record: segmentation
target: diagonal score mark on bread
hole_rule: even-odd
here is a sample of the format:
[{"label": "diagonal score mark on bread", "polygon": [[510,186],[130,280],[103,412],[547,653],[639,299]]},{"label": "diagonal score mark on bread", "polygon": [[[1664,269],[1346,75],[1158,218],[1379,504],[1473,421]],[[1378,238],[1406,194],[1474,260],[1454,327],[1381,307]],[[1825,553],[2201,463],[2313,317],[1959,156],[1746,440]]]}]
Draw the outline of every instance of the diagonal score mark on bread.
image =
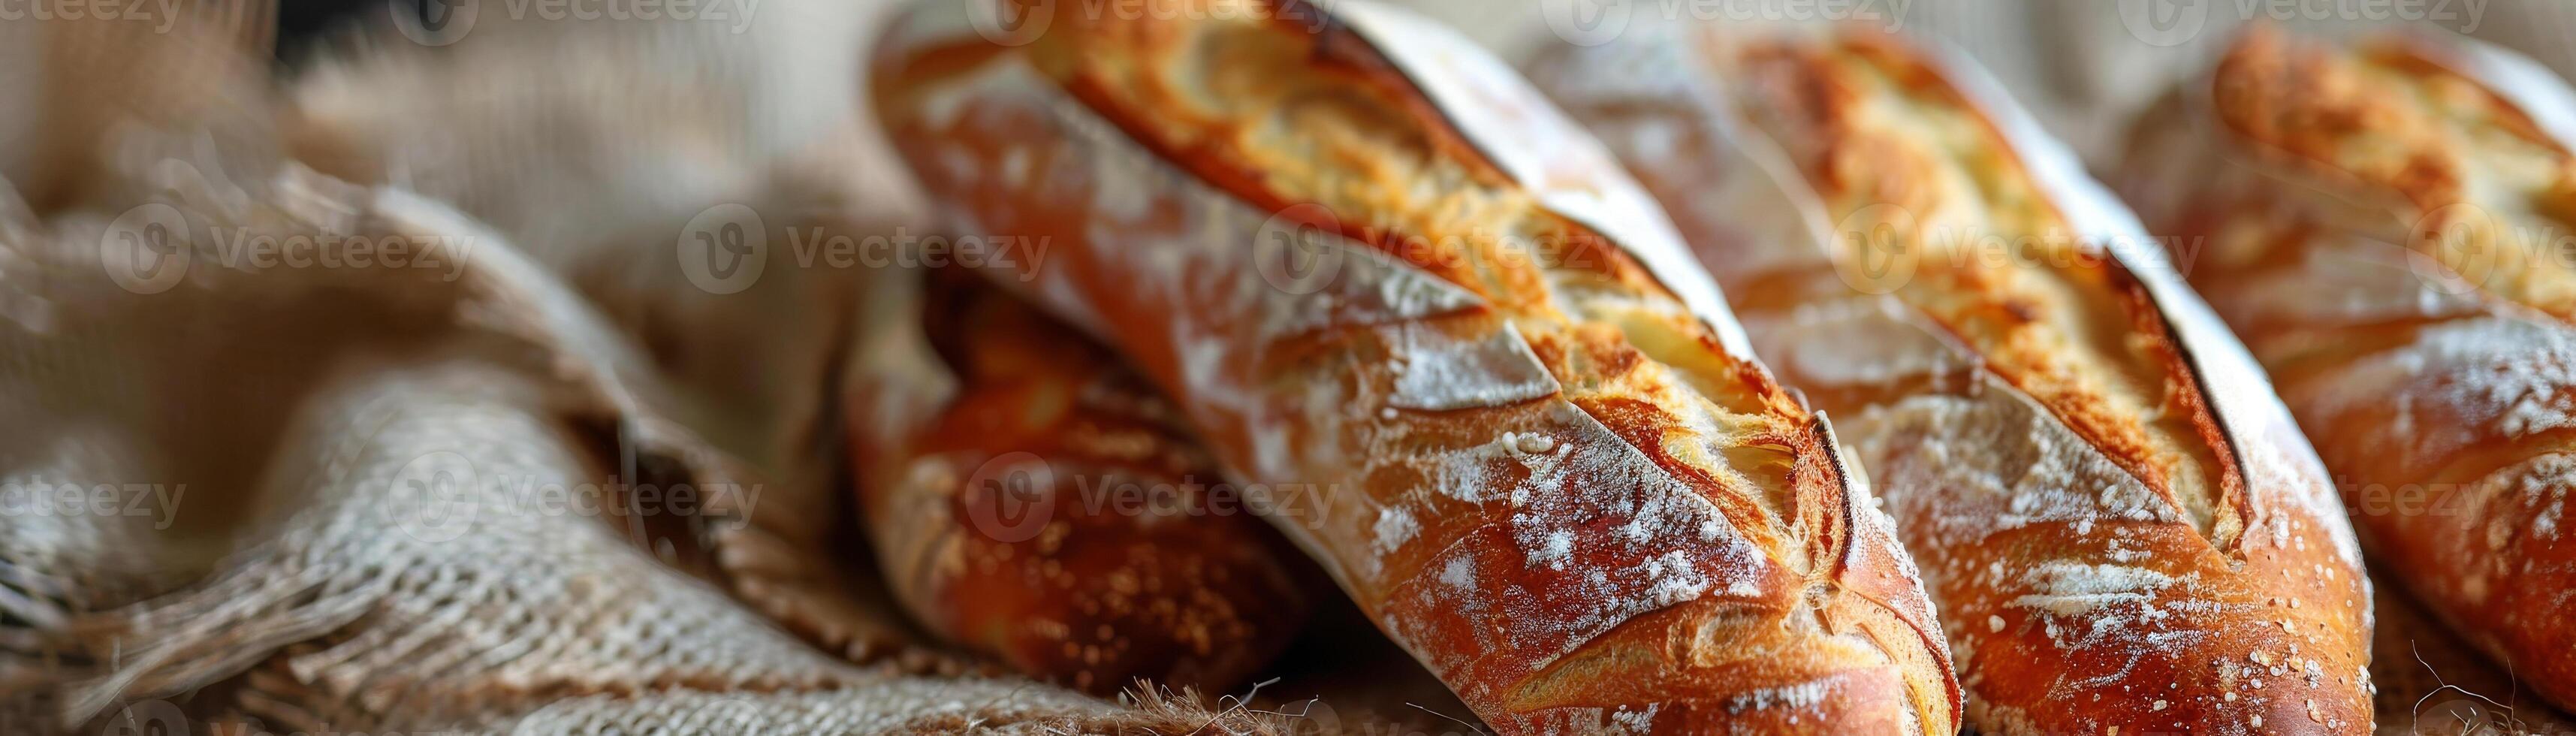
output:
[{"label": "diagonal score mark on bread", "polygon": [[[2382,579],[2398,581],[2497,665],[2561,707],[2576,702],[2576,639],[2562,622],[2576,579],[2576,549],[2561,528],[2576,481],[2576,321],[2571,321],[2571,142],[2576,142],[2576,90],[2528,59],[2466,40],[2391,35],[2330,42],[2258,27],[2238,37],[2208,74],[2187,81],[2134,124],[2122,168],[2123,188],[2161,228],[2210,241],[2194,283],[2264,362],[2338,483]],[[2413,718],[2414,697],[2383,694],[2382,714]]]},{"label": "diagonal score mark on bread", "polygon": [[[2079,238],[1992,127],[1941,75],[1885,40],[1854,34],[1829,43],[1752,41],[1739,57],[1752,119],[1784,147],[1823,200],[1830,216],[1850,227],[1876,204],[1893,204],[1914,227],[1893,232],[1917,264],[1912,278],[1893,292],[1920,314],[1969,346],[1987,369],[2022,390],[2176,507],[2216,548],[2230,551],[2246,524],[2244,478],[2224,427],[2206,405],[2199,377],[2148,293],[2125,269]],[[2023,251],[2003,259],[1979,250],[2000,237]]]},{"label": "diagonal score mark on bread", "polygon": [[1671,32],[1542,56],[1532,67],[1542,83],[1601,136],[1662,201],[1728,291],[1761,357],[1836,422],[1905,534],[1940,611],[1966,693],[1965,720],[1980,733],[2368,731],[2368,587],[2329,482],[2246,353],[2184,287],[2133,218],[2084,176],[2081,165],[1964,55],[1868,32],[1770,33],[1677,24]]},{"label": "diagonal score mark on bread", "polygon": [[[2480,484],[2531,459],[2518,442],[2576,427],[2576,401],[2556,396],[2551,373],[2573,353],[2557,330],[2520,319],[2494,324],[2490,310],[2535,316],[2562,327],[2576,326],[2576,264],[2565,249],[2570,225],[2576,225],[2576,156],[2569,153],[2570,101],[2515,97],[2551,86],[2504,87],[2458,69],[2494,65],[2407,38],[2380,37],[2345,50],[2260,27],[2237,40],[2190,102],[2208,112],[2207,124],[2241,144],[2228,151],[2238,165],[2308,187],[2246,192],[2223,210],[2204,205],[2192,221],[2227,224],[2218,248],[2244,272],[2334,268],[2340,255],[2305,255],[2309,241],[2347,234],[2397,246],[2410,255],[2391,272],[2442,293],[2420,297],[2406,282],[2382,291],[2407,303],[2398,311],[2334,328],[2331,340],[2302,340],[2294,353],[2269,342],[2265,360],[2284,383],[2331,386],[2360,362],[2411,340],[2463,371],[2497,372],[2491,384],[2470,382],[2509,406],[2487,428],[2506,441],[2474,448],[2426,437],[2401,455],[2412,458],[2457,453],[2429,482]],[[2280,329],[2323,330],[2313,315],[2265,309],[2229,315],[2249,334]],[[2390,398],[2377,391],[2318,391],[2318,410],[2341,411]],[[2511,368],[2518,351],[2544,359],[2529,369]],[[2418,308],[2425,298],[2442,307]]]},{"label": "diagonal score mark on bread", "polygon": [[[1836,526],[1803,518],[1793,477],[1819,448],[1804,436],[1794,404],[1758,370],[1705,349],[1716,340],[1669,295],[1608,238],[1545,208],[1461,137],[1441,127],[1438,114],[1367,50],[1247,25],[1202,24],[1196,37],[1168,41],[1196,61],[1175,64],[1137,50],[1162,39],[1085,44],[1040,42],[1033,47],[1038,64],[1103,113],[1151,109],[1154,114],[1117,119],[1123,131],[1264,209],[1283,210],[1308,202],[1323,204],[1352,241],[1372,246],[1475,295],[1477,307],[1509,322],[1567,399],[1663,468],[1689,480],[1758,549],[1804,549],[1810,554],[1772,557],[1803,577],[1825,571],[1840,548]],[[1285,77],[1279,72],[1319,60],[1336,74]],[[1541,705],[1544,682],[1533,682],[1516,705]],[[1424,574],[1421,568],[1384,570],[1385,579],[1403,580]],[[1564,249],[1509,250],[1509,243],[1563,243]],[[1585,299],[1586,291],[1620,295],[1619,301]]]},{"label": "diagonal score mark on bread", "polygon": [[2576,223],[2576,156],[2533,113],[2576,115],[2576,110],[2546,106],[2529,108],[2447,65],[2458,63],[2430,46],[2388,37],[2346,53],[2265,27],[2246,34],[2221,61],[2203,101],[2228,131],[2269,150],[2272,165],[2296,166],[2344,185],[2332,190],[2356,210],[2344,225],[2411,247],[2495,298],[2541,311],[2563,321],[2576,321],[2576,262],[2552,255],[2549,237]]},{"label": "diagonal score mark on bread", "polygon": [[[973,227],[1049,233],[1069,243],[1046,269],[1017,273],[1042,303],[1104,336],[1175,396],[1236,475],[1255,480],[1333,479],[1345,504],[1312,523],[1273,515],[1378,621],[1504,733],[1598,730],[1686,732],[1729,724],[1840,724],[1867,731],[1946,731],[1956,720],[1945,652],[1913,572],[1864,493],[1848,487],[1820,423],[1737,349],[1743,341],[1705,277],[1655,267],[1687,257],[1653,208],[1596,148],[1523,87],[1465,78],[1501,67],[1451,36],[1389,33],[1413,21],[1353,2],[1311,30],[1280,19],[1066,17],[1020,52],[897,43],[878,93],[897,133],[929,144],[906,154]],[[1340,278],[1302,295],[1252,273],[1249,239],[1283,216],[1315,229],[1297,237],[1342,259]],[[1604,211],[1630,218],[1575,217],[1565,203],[1589,197]],[[1310,13],[1311,5],[1252,3]]]},{"label": "diagonal score mark on bread", "polygon": [[[1705,348],[1716,339],[1611,239],[1546,208],[1439,120],[1373,56],[1254,25],[1200,24],[1195,37],[1169,42],[1193,60],[1172,64],[1112,35],[1089,44],[1079,35],[1034,45],[1039,64],[1104,113],[1153,110],[1116,120],[1127,133],[1263,209],[1278,211],[1316,202],[1340,225],[1339,233],[1466,290],[1476,302],[1460,312],[1489,312],[1512,325],[1566,396],[1648,454],[1683,461],[1716,489],[1708,495],[1756,545],[1770,550],[1806,542],[1773,536],[1799,518],[1786,470],[1802,443],[1801,410],[1757,369]],[[1690,429],[1674,434],[1620,420],[1622,413],[1655,413]],[[1282,75],[1319,60],[1332,74]],[[1779,560],[1802,573],[1816,568],[1812,560],[1792,556]]]}]

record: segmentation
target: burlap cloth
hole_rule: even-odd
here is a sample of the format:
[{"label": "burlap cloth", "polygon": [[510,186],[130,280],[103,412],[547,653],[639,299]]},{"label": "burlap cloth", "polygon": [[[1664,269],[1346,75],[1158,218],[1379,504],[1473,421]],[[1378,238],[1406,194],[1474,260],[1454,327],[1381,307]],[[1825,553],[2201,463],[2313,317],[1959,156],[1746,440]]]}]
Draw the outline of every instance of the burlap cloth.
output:
[{"label": "burlap cloth", "polygon": [[[719,18],[555,19],[525,3],[485,2],[461,35],[382,23],[346,37],[291,73],[269,67],[260,6],[182,7],[178,18],[0,23],[0,456],[0,733],[522,733],[1431,733],[1468,731],[1453,703],[1377,641],[1255,693],[1176,693],[1152,685],[1112,702],[994,673],[919,640],[877,593],[848,516],[835,385],[867,349],[855,341],[872,280],[911,277],[882,263],[836,264],[799,251],[817,238],[930,234],[919,200],[859,112],[858,64],[884,2],[765,0]],[[2114,17],[2060,2],[1865,3],[1915,31],[1961,41],[2080,146],[2099,151],[2131,109],[2221,41],[2233,9],[2188,43],[2143,43]],[[2511,682],[2384,594],[2380,654],[2384,729],[2488,719],[2515,698]],[[1420,0],[1411,3],[1513,54],[1552,40],[1540,3]],[[2544,4],[2496,2],[2479,30],[2569,71],[2571,23]],[[690,243],[711,217],[743,225],[763,243],[761,263],[719,274]],[[1347,620],[1322,638],[1371,637]],[[2561,729],[2522,698],[2524,721]]]},{"label": "burlap cloth", "polygon": [[161,28],[129,21],[12,23],[0,41],[12,114],[7,196],[0,196],[0,488],[0,733],[467,732],[584,733],[1126,732],[1255,731],[1279,722],[1241,709],[1104,701],[1017,679],[981,676],[917,645],[862,594],[864,562],[845,558],[831,390],[862,270],[774,267],[746,287],[692,285],[676,248],[693,214],[720,203],[756,208],[774,239],[793,226],[869,235],[909,222],[899,176],[858,152],[852,79],[864,6],[767,4],[743,27],[718,23],[512,22],[494,2],[469,36],[445,48],[361,38],[289,81],[245,53],[262,39],[219,11]]}]

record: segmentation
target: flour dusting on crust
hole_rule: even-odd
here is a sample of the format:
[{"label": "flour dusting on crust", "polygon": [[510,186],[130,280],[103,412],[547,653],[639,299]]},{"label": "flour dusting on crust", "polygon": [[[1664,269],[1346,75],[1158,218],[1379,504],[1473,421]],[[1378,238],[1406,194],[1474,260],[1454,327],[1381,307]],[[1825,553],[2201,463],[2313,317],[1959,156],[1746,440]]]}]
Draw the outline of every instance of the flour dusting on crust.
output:
[{"label": "flour dusting on crust", "polygon": [[[2264,692],[2225,693],[2194,677],[2212,660],[2239,660],[2268,640],[2291,642],[2337,671],[2357,671],[2367,659],[2367,601],[2358,550],[2327,475],[2250,355],[2187,288],[2146,230],[1974,65],[1950,48],[1916,49],[1870,37],[1843,48],[1831,33],[1754,42],[1715,31],[1707,39],[1647,33],[1632,40],[1662,49],[1574,49],[1536,75],[1568,99],[1667,204],[1740,305],[1760,355],[1833,415],[1922,566],[1923,583],[1938,598],[1980,728],[2062,730],[2156,718],[2236,733],[2287,691],[2267,674]],[[1996,339],[1988,326],[2049,319],[2048,299],[1980,282],[2032,277],[1926,264],[1888,298],[1838,267],[1823,204],[1920,195],[1957,186],[1956,196],[1895,202],[1943,225],[2002,228],[2056,225],[2054,230],[2005,230],[2004,237],[2079,237],[2084,255],[2115,260],[2049,283],[2117,307],[2065,327],[2059,352],[2090,350],[2093,336],[2132,329],[2131,341],[2102,340],[2103,362],[2031,360],[2029,345]],[[2213,475],[2169,496],[2176,463],[2144,463],[2155,484],[2131,472],[2136,444],[2106,427],[2154,423],[2205,407],[2213,424],[2194,424],[2178,446],[2210,448]],[[2114,701],[2144,673],[2171,673],[2174,691],[2154,716],[2050,707]],[[2124,369],[2155,374],[2136,391],[2153,399],[2182,387],[2198,396],[2138,407],[2046,385],[2071,368],[2091,380],[2064,381],[2086,391],[2128,380]],[[2323,678],[2296,695],[2330,704],[2321,717],[2340,730],[2369,714],[2360,684]],[[1767,129],[1734,120],[1740,94],[1757,104],[1812,105],[1843,112]],[[2012,703],[1984,699],[1978,655],[2007,657],[2037,682],[2011,684]],[[1768,59],[1816,73],[1764,76],[1729,68],[1736,44],[1798,47]],[[1822,157],[1848,180],[1824,189],[1799,168],[1765,164],[1787,150],[1811,162],[1819,149],[1852,155]],[[1915,105],[1964,109],[1961,121],[1870,101],[1889,94],[1916,97]],[[2128,360],[2119,350],[2169,336],[2171,351]],[[1856,81],[1833,70],[1883,63],[1903,71]],[[1663,65],[1605,82],[1611,71],[1659,59]],[[1992,309],[1939,311],[1999,293]],[[1992,124],[2001,141],[1964,133],[1983,123]],[[1749,191],[1766,174],[1784,194]],[[2408,312],[2444,306],[2409,295]],[[2374,301],[2355,309],[2396,310]]]},{"label": "flour dusting on crust", "polygon": [[[1679,678],[1717,678],[1746,665],[1753,648],[1694,643],[1687,657],[1668,646],[1686,636],[1715,636],[1848,660],[1833,666],[1882,670],[1893,660],[1938,679],[1922,694],[1875,684],[1877,705],[1945,714],[1946,678],[1946,656],[1928,621],[1889,614],[1925,608],[1910,572],[1866,571],[1904,582],[1888,601],[1835,599],[1835,630],[1818,621],[1816,595],[1851,596],[1831,570],[1804,571],[1825,530],[1781,515],[1813,513],[1801,504],[1777,504],[1767,484],[1821,497],[1829,514],[1851,511],[1833,483],[1841,465],[1798,430],[1810,419],[1760,372],[1737,361],[1744,341],[1703,273],[1670,265],[1683,249],[1614,167],[1574,157],[1529,160],[1528,150],[1579,152],[1590,144],[1562,121],[1536,127],[1541,140],[1496,141],[1490,112],[1552,116],[1527,90],[1496,82],[1471,49],[1411,38],[1390,61],[1477,144],[1496,147],[1523,189],[1471,189],[1454,204],[1511,208],[1542,198],[1551,218],[1582,220],[1633,251],[1665,289],[1649,288],[1631,267],[1594,272],[1548,265],[1535,278],[1482,283],[1426,265],[1418,269],[1338,230],[1297,228],[1292,237],[1341,270],[1317,284],[1265,275],[1255,245],[1279,230],[1259,191],[1231,192],[1194,173],[1196,154],[1170,158],[1142,141],[1183,133],[1103,112],[1118,102],[1074,95],[1009,51],[946,79],[933,117],[955,128],[922,134],[931,150],[907,151],[919,172],[992,231],[1053,233],[1059,242],[1042,270],[1018,275],[1038,302],[1079,314],[1180,402],[1238,481],[1302,489],[1312,504],[1277,510],[1271,520],[1318,559],[1384,630],[1499,726],[1552,668],[1609,666]],[[1652,720],[1700,692],[1682,684],[1648,702],[1549,707],[1532,723]],[[1347,18],[1367,39],[1404,24],[1363,9]],[[1207,143],[1273,152],[1312,142],[1294,139]],[[1374,208],[1423,205],[1362,199],[1343,213],[1364,220]],[[972,166],[917,165],[952,158]]]},{"label": "flour dusting on crust", "polygon": [[1438,411],[1507,405],[1554,395],[1560,390],[1555,380],[1530,352],[1526,342],[1511,326],[1487,334],[1475,342],[1463,342],[1431,325],[1404,323],[1384,328],[1397,332],[1389,341],[1396,346],[1397,359],[1390,367],[1396,374],[1394,393],[1387,400],[1387,405],[1400,409]]}]

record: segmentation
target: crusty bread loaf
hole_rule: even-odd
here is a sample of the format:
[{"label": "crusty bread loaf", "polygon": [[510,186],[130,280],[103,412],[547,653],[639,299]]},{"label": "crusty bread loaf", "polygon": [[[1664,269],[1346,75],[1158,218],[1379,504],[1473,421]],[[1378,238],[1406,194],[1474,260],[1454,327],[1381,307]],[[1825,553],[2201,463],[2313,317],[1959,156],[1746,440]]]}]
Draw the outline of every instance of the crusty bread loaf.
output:
[{"label": "crusty bread loaf", "polygon": [[1665,204],[1732,298],[1758,351],[1783,380],[1835,416],[1920,564],[1958,661],[1970,726],[1987,733],[2368,733],[2369,584],[2326,477],[2251,360],[2171,273],[2133,219],[1967,62],[1875,32],[1738,34],[1677,28],[1591,49],[1562,49],[1536,63],[1535,76],[1614,149]]},{"label": "crusty bread loaf", "polygon": [[2242,35],[2208,75],[2194,80],[2138,122],[2121,184],[2158,230],[2198,252],[2192,280],[2267,366],[2337,480],[2374,561],[2465,635],[2558,705],[2576,707],[2576,535],[2565,528],[2576,478],[2576,256],[2567,228],[2576,213],[2576,94],[2530,62],[2489,48],[2392,38],[2345,47],[2300,40],[2267,27]]},{"label": "crusty bread loaf", "polygon": [[847,383],[860,511],[888,587],[925,629],[1033,675],[1106,695],[1149,677],[1159,686],[1229,693],[1281,651],[1305,620],[1311,569],[1277,533],[1242,508],[1204,450],[1187,436],[1171,406],[1100,347],[1010,295],[959,269],[930,272],[925,289],[881,279],[871,299],[915,303],[884,305],[864,328],[865,363]]},{"label": "crusty bread loaf", "polygon": [[898,146],[963,232],[1046,238],[1045,258],[988,264],[987,273],[1103,339],[1177,401],[1232,479],[1271,491],[1267,518],[1307,550],[1377,623],[1501,733],[1952,733],[1957,693],[1941,638],[1910,564],[1866,494],[1851,484],[1828,429],[1756,365],[1714,285],[1690,263],[1668,221],[1603,153],[1505,67],[1446,30],[1369,3],[1153,1],[1127,9],[1057,12],[1012,34],[975,32],[943,2],[902,20],[874,61],[877,109]]}]

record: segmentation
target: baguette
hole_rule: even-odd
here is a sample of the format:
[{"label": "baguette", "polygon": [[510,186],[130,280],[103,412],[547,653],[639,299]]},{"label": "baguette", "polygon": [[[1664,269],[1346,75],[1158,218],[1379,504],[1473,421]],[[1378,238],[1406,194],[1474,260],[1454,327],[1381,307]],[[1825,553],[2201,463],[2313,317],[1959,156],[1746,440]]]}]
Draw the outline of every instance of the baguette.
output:
[{"label": "baguette", "polygon": [[891,593],[925,629],[1031,675],[1095,693],[1112,694],[1144,677],[1165,686],[1228,692],[1282,651],[1306,619],[1306,566],[1276,533],[1225,497],[1208,455],[1182,431],[1173,408],[1097,346],[1005,293],[953,268],[931,272],[926,285],[879,283],[871,298],[889,304],[868,328],[866,365],[848,383],[852,446],[863,524]]},{"label": "baguette", "polygon": [[1667,220],[1603,154],[1509,70],[1449,31],[1377,4],[1153,0],[1138,12],[1060,13],[1019,47],[993,44],[937,8],[902,19],[873,62],[877,111],[919,177],[965,231],[1046,237],[1048,256],[986,270],[1116,348],[1180,406],[1232,479],[1278,491],[1265,516],[1310,554],[1373,621],[1499,733],[1954,733],[1957,689],[1917,575],[1866,494],[1851,484],[1827,425],[1775,384],[1750,354],[1713,283],[1689,263]]},{"label": "baguette", "polygon": [[1820,410],[1833,412],[1923,570],[1967,690],[1966,721],[1985,733],[2369,733],[2369,582],[2324,474],[2249,358],[2175,278],[2130,217],[1968,63],[1873,32],[1727,34],[1676,30],[1615,45],[1560,51],[1535,63],[1537,79],[1604,139],[1671,211],[1730,295],[1760,355]]},{"label": "baguette", "polygon": [[2120,178],[2152,224],[2203,251],[2192,280],[2276,377],[2285,400],[2317,444],[2376,563],[2464,636],[2557,705],[2576,709],[2576,537],[2565,530],[2576,469],[2576,270],[2565,229],[2576,213],[2576,93],[2529,61],[2479,45],[2391,37],[2339,47],[2260,27],[2239,37],[2212,71],[2170,96],[2137,124]]}]

